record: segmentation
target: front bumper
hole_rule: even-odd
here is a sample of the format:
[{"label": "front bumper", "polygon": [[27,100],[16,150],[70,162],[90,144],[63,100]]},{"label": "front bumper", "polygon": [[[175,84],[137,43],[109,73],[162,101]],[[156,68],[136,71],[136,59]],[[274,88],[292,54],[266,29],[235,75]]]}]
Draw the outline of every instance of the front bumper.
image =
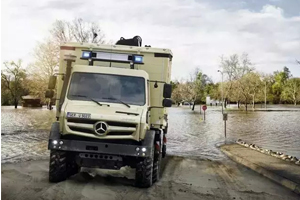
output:
[{"label": "front bumper", "polygon": [[96,153],[103,154],[121,156],[144,157],[149,157],[153,155],[153,145],[150,144],[152,143],[146,142],[142,142],[142,145],[133,145],[123,144],[107,143],[103,143],[87,141],[70,140],[62,139],[49,139],[48,148],[50,150],[58,150],[75,152],[82,153],[91,153],[98,154]]}]

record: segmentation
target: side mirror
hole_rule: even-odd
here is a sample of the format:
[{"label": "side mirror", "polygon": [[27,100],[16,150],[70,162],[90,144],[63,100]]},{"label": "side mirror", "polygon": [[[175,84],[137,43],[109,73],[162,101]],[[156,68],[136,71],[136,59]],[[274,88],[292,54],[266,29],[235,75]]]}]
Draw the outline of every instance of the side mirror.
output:
[{"label": "side mirror", "polygon": [[171,98],[172,90],[172,85],[170,84],[165,83],[164,85],[163,92],[163,97],[166,98]]},{"label": "side mirror", "polygon": [[162,105],[164,106],[162,107],[171,107],[172,105],[172,100],[170,99],[163,99]]},{"label": "side mirror", "polygon": [[49,99],[53,98],[54,94],[54,91],[52,90],[47,90],[45,94],[45,98],[51,98]]},{"label": "side mirror", "polygon": [[56,83],[56,81],[57,77],[55,76],[50,76],[48,85],[48,89],[51,89],[49,90],[55,89]]}]

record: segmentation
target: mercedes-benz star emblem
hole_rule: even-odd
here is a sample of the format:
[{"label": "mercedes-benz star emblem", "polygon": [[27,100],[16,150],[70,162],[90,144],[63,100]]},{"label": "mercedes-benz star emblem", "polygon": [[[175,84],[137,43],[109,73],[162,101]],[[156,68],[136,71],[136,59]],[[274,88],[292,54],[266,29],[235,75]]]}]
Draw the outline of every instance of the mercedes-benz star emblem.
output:
[{"label": "mercedes-benz star emblem", "polygon": [[94,128],[96,134],[99,135],[103,135],[107,132],[108,126],[105,122],[100,121],[100,122],[95,123]]}]

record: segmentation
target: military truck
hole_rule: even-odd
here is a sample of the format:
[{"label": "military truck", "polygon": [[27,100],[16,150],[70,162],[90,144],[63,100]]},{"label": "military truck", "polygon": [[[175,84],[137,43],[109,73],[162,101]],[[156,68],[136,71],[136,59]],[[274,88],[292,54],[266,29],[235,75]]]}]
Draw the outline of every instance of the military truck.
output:
[{"label": "military truck", "polygon": [[[141,39],[138,35],[132,39],[121,38],[115,45],[104,45],[85,43],[67,43],[60,46],[59,72],[50,77],[46,98],[56,98],[56,120],[52,125],[48,145],[50,151],[49,182],[60,182],[79,172],[82,167],[112,169],[119,169],[124,166],[129,166],[136,169],[135,180],[135,185],[139,187],[149,187],[160,178],[160,166],[161,160],[166,154],[166,136],[168,128],[168,117],[166,107],[172,106],[170,80],[172,59],[173,55],[169,49],[155,48],[149,46],[141,47]],[[54,97],[54,89],[56,89],[56,97]]]}]

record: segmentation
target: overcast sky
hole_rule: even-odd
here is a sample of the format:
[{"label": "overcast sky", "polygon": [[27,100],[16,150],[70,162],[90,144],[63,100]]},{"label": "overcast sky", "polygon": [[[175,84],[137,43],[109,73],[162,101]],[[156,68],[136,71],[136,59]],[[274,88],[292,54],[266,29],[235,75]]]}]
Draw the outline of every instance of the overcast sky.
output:
[{"label": "overcast sky", "polygon": [[294,76],[300,76],[300,65],[296,64],[295,59],[300,60],[300,0],[193,0],[170,0],[166,1],[142,0],[127,1],[105,0],[91,0],[87,1],[77,0],[52,1],[48,0],[10,0],[2,1],[1,14],[1,43],[2,61],[22,58],[26,64],[32,61],[32,51],[37,42],[49,36],[48,32],[52,24],[56,19],[71,20],[75,18],[82,18],[86,21],[98,22],[104,31],[107,40],[117,41],[121,36],[127,38],[139,35],[143,38],[143,45],[148,44],[154,47],[170,48],[174,54],[172,73],[172,79],[187,78],[190,72],[197,67],[210,76],[216,81],[220,81],[220,76],[217,72],[221,55],[227,56],[234,53],[240,54],[247,52],[258,71],[271,73],[276,70],[280,70],[285,66],[289,67]]}]

